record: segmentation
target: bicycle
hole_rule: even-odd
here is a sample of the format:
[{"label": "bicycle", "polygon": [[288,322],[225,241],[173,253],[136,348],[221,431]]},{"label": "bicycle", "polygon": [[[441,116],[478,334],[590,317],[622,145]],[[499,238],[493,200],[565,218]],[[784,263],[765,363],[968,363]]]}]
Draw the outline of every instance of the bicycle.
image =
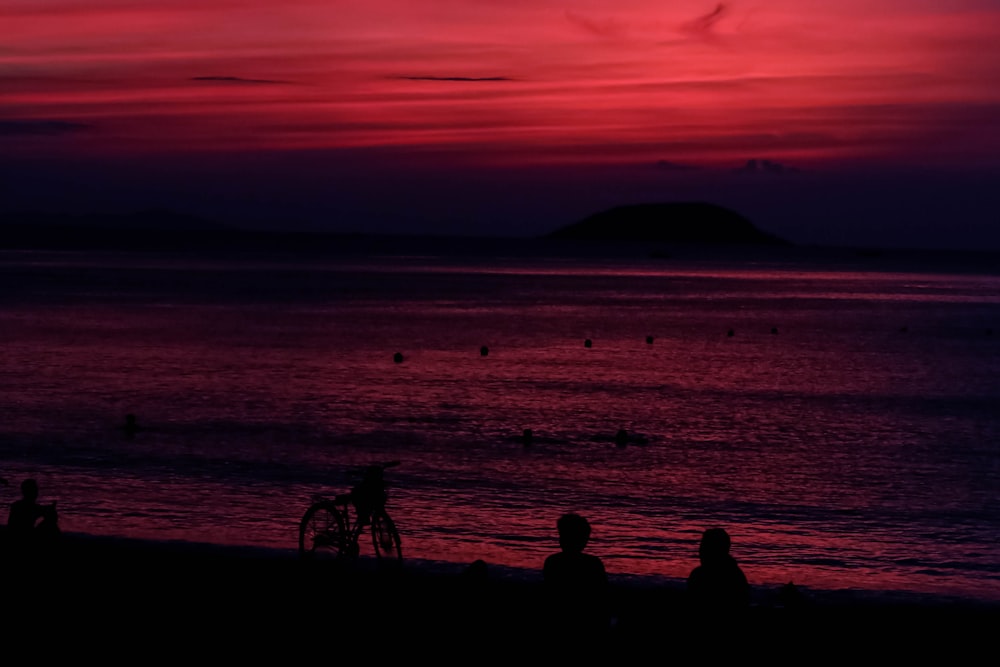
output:
[{"label": "bicycle", "polygon": [[[393,521],[384,508],[388,498],[384,476],[385,469],[399,465],[399,460],[365,466],[360,482],[349,492],[331,498],[314,494],[312,503],[303,516],[299,529],[299,555],[302,559],[343,561],[357,558],[360,552],[359,538],[366,527],[370,527],[375,554],[380,561],[401,562],[402,558],[400,537]],[[354,521],[350,512],[350,507],[354,507]]]}]

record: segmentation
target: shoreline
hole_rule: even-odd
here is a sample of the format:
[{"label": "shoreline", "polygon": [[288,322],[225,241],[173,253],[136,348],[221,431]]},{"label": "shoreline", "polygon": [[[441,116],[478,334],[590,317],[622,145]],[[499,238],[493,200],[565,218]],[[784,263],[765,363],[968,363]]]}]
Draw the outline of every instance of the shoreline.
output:
[{"label": "shoreline", "polygon": [[[66,533],[54,552],[30,562],[7,562],[8,570],[20,573],[6,587],[8,607],[19,611],[5,618],[11,631],[70,638],[75,652],[93,650],[105,655],[109,634],[163,645],[166,651],[223,650],[230,656],[258,657],[259,651],[273,651],[313,658],[331,650],[328,641],[360,640],[373,651],[373,642],[386,642],[385,651],[425,652],[434,658],[465,656],[469,642],[492,645],[491,652],[519,655],[546,647],[564,653],[566,636],[552,634],[540,580],[504,576],[503,568],[491,568],[485,581],[462,576],[462,568],[427,567],[417,563],[397,569],[378,567],[375,561],[362,559],[350,569],[299,560],[294,552],[180,542],[162,542]],[[749,641],[780,652],[794,646],[828,646],[832,651],[867,652],[872,644],[893,651],[925,649],[931,644],[963,651],[992,645],[991,627],[1000,617],[1000,604],[954,603],[930,604],[809,597],[800,605],[756,604],[735,616],[704,618],[687,606],[682,589],[640,585],[612,577],[610,604],[613,622],[606,637],[581,637],[580,650],[622,653],[665,649],[663,644],[704,643],[717,651],[743,650]],[[714,646],[716,636],[738,641]]]},{"label": "shoreline", "polygon": [[597,242],[584,240],[519,237],[488,237],[286,233],[258,231],[230,232],[211,231],[155,230],[150,238],[139,230],[74,227],[59,228],[3,226],[9,237],[0,240],[0,255],[17,258],[23,254],[48,253],[59,255],[89,254],[146,261],[149,256],[208,257],[234,262],[295,259],[322,262],[363,259],[375,257],[405,261],[416,256],[432,256],[451,261],[480,261],[486,259],[513,261],[618,260],[661,266],[664,271],[682,270],[691,263],[730,266],[747,262],[789,266],[799,270],[836,268],[876,272],[925,271],[937,273],[996,275],[1000,249],[964,248],[945,249],[794,244],[788,245],[636,241]]},{"label": "shoreline", "polygon": [[[85,563],[92,568],[128,566],[129,562],[150,561],[208,568],[235,563],[253,564],[261,568],[295,570],[303,567],[295,548],[281,549],[263,546],[218,544],[177,540],[162,540],[70,532],[63,532],[57,558],[62,567],[72,570],[76,564]],[[818,608],[834,608],[857,607],[888,608],[966,609],[1000,613],[1000,601],[952,595],[906,591],[857,588],[843,589],[816,589],[806,585],[797,585],[800,605]],[[633,595],[653,594],[680,599],[684,594],[684,581],[663,577],[619,574],[608,572],[611,588]],[[461,578],[468,564],[405,557],[403,568],[408,577],[439,581]],[[528,588],[542,585],[541,568],[522,568],[488,562],[489,580],[495,584]],[[781,586],[752,583],[752,608],[778,608],[788,606],[781,599]],[[360,577],[378,576],[378,563],[373,557],[363,555],[353,564],[352,573]],[[3,539],[4,527],[0,525],[0,543]]]}]

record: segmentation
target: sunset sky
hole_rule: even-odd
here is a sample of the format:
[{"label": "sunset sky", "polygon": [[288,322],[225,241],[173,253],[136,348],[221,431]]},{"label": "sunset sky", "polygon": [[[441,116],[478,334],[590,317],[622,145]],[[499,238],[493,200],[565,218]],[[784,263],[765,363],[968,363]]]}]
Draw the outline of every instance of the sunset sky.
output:
[{"label": "sunset sky", "polygon": [[608,206],[645,201],[704,200],[730,206],[770,231],[803,243],[945,247],[1000,247],[1000,0],[778,0],[717,3],[694,0],[423,0],[286,0],[270,3],[242,0],[0,0],[0,210],[125,211],[159,205],[240,224],[379,231],[517,236],[538,235]]}]

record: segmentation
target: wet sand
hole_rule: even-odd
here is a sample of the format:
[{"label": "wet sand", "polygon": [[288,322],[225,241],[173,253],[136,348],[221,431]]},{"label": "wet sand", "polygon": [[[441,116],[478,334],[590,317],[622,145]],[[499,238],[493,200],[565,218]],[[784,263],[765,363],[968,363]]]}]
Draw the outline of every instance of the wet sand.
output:
[{"label": "wet sand", "polygon": [[539,583],[490,577],[478,583],[460,575],[410,567],[386,570],[367,563],[347,570],[244,549],[72,536],[65,536],[56,554],[22,561],[7,555],[4,618],[6,640],[46,655],[144,664],[165,658],[223,662],[266,661],[338,663],[346,657],[380,665],[387,661],[427,659],[452,663],[519,661],[547,653],[561,663],[671,662],[678,660],[754,659],[773,663],[812,662],[818,658],[859,659],[877,654],[888,658],[993,654],[1000,605],[956,604],[807,604],[800,606],[758,605],[736,617],[708,618],[693,614],[679,591],[619,584],[612,587],[611,608],[616,622],[606,636],[553,634]]}]

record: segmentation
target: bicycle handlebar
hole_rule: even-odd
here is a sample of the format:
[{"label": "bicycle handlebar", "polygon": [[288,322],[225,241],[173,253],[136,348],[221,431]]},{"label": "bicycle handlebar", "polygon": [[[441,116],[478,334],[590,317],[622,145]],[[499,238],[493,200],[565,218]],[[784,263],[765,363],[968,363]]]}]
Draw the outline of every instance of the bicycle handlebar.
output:
[{"label": "bicycle handlebar", "polygon": [[363,479],[369,479],[373,474],[380,478],[386,469],[400,465],[401,461],[397,460],[387,461],[364,465],[356,466],[352,467],[352,475]]}]

